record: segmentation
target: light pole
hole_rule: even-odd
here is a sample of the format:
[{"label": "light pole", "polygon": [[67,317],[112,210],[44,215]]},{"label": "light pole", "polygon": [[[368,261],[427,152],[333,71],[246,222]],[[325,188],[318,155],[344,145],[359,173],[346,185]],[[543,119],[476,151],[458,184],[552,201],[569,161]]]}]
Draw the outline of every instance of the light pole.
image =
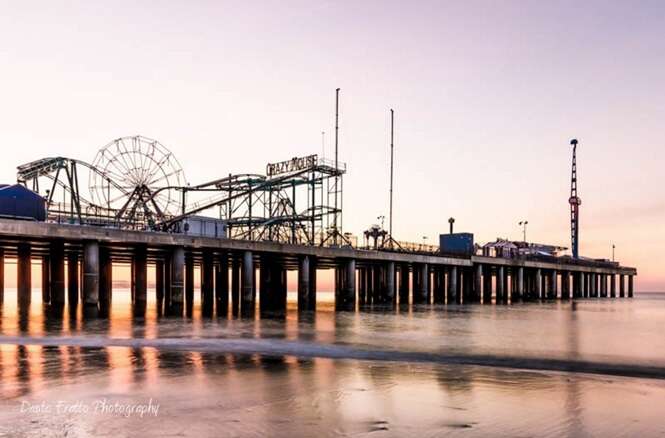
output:
[{"label": "light pole", "polygon": [[448,220],[448,222],[450,226],[450,234],[453,234],[453,226],[455,222],[455,219],[452,217],[451,216]]},{"label": "light pole", "polygon": [[383,230],[384,227],[385,217],[384,215],[381,215],[377,217],[377,220],[379,220],[381,224],[381,229]]},{"label": "light pole", "polygon": [[615,244],[612,244],[612,260],[614,263],[615,259]]},{"label": "light pole", "polygon": [[529,221],[524,220],[522,221],[521,221],[517,224],[523,227],[523,240],[526,244],[526,230],[528,222]]}]

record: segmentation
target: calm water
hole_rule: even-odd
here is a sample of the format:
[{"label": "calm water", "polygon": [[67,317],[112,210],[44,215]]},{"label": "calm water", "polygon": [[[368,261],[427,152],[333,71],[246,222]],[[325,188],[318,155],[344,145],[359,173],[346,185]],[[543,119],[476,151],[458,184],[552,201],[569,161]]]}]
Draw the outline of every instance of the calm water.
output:
[{"label": "calm water", "polygon": [[84,321],[78,314],[55,318],[46,316],[35,290],[29,316],[17,317],[15,292],[7,291],[0,324],[0,436],[110,436],[284,436],[528,436],[665,436],[664,408],[665,404],[665,295],[642,294],[631,300],[625,299],[503,305],[427,307],[390,311],[333,312],[329,296],[316,313],[298,314],[292,302],[284,319],[158,319],[152,307],[144,320],[132,319],[126,291],[115,290],[111,320]]}]

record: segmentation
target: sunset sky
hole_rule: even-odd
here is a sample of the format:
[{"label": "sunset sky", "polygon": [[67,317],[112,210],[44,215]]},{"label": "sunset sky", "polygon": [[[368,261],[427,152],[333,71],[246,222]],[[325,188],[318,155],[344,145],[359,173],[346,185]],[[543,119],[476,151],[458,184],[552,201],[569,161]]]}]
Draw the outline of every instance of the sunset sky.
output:
[{"label": "sunset sky", "polygon": [[16,165],[46,156],[60,155],[92,161],[97,149],[117,137],[140,134],[159,140],[176,154],[192,184],[234,173],[264,172],[266,163],[322,151],[321,131],[327,131],[326,156],[332,153],[335,87],[341,87],[340,158],[349,164],[344,184],[344,230],[358,235],[388,211],[389,155],[389,108],[396,111],[395,238],[436,243],[438,234],[447,230],[447,217],[456,217],[456,230],[473,232],[478,243],[501,237],[522,239],[518,221],[528,219],[527,240],[570,246],[569,218],[570,138],[578,138],[579,194],[581,198],[581,255],[610,258],[613,243],[618,261],[638,268],[637,291],[665,291],[665,171],[665,4],[661,1],[614,2],[608,1],[347,1],[187,1],[41,2],[0,0],[0,182],[15,182]]}]

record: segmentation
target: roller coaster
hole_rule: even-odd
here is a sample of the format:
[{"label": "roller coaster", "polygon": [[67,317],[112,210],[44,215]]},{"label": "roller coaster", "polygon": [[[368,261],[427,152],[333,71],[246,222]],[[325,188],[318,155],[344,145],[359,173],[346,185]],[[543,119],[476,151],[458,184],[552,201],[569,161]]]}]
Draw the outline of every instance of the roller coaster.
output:
[{"label": "roller coaster", "polygon": [[183,170],[173,153],[156,140],[141,136],[116,138],[100,149],[91,164],[78,159],[63,157],[42,158],[17,167],[17,182],[43,196],[46,201],[48,221],[85,225],[168,232],[182,232],[183,223],[189,218],[202,214],[211,215],[225,221],[229,238],[315,245],[342,245],[348,243],[348,236],[342,233],[343,178],[347,165],[313,155],[268,165],[266,175],[250,173],[233,174],[198,185],[188,185]]}]

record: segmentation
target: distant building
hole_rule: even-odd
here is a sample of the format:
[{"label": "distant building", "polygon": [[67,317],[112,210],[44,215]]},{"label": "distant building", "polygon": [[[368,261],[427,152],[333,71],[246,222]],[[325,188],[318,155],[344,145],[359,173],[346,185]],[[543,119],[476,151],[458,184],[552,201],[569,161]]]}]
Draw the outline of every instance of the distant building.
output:
[{"label": "distant building", "polygon": [[196,236],[222,238],[227,238],[227,224],[225,220],[203,216],[189,216],[189,217],[182,219],[178,225],[180,233]]},{"label": "distant building", "polygon": [[482,246],[482,254],[486,256],[510,258],[525,256],[543,256],[558,257],[561,252],[567,249],[566,247],[545,244],[520,241],[511,241],[506,239],[499,238],[494,242],[488,243]]}]

